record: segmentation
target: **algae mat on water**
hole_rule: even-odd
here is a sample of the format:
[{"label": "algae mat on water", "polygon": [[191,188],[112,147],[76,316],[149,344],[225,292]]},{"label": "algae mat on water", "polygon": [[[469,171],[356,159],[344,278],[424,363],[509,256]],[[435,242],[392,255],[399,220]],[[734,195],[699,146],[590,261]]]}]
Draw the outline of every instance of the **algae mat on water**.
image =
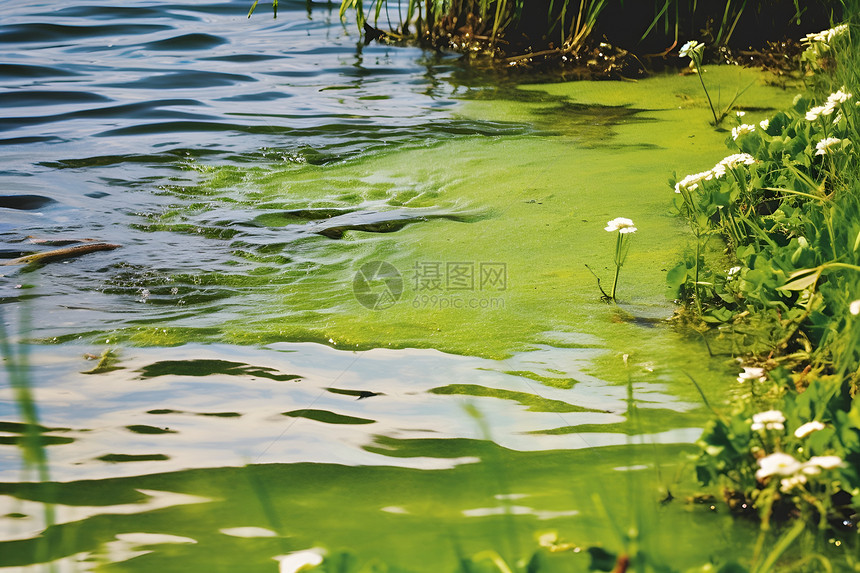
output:
[{"label": "algae mat on water", "polygon": [[[466,92],[459,114],[488,128],[480,135],[465,133],[426,145],[419,141],[399,150],[320,165],[302,164],[262,168],[201,166],[206,181],[177,195],[187,202],[144,228],[211,235],[230,244],[233,268],[194,278],[212,286],[245,290],[240,310],[213,313],[206,321],[218,321],[219,340],[237,343],[310,340],[336,344],[339,348],[426,347],[477,356],[502,357],[529,344],[540,333],[550,331],[578,332],[645,343],[654,336],[640,325],[673,312],[665,290],[665,271],[677,262],[688,238],[682,222],[670,214],[672,191],[666,181],[676,169],[680,175],[708,168],[729,153],[723,145],[729,131],[716,131],[707,124],[709,114],[696,76],[662,75],[634,83],[582,82]],[[734,66],[707,70],[711,91],[745,90],[738,102],[755,122],[791,102],[794,92],[767,85],[767,76]],[[620,309],[600,302],[596,281],[587,264],[607,283],[612,281],[614,237],[602,230],[607,220],[620,216],[632,218],[638,228],[619,281]],[[139,343],[164,344],[211,336],[211,330],[201,329],[198,317],[161,322],[156,328],[126,332]]]}]

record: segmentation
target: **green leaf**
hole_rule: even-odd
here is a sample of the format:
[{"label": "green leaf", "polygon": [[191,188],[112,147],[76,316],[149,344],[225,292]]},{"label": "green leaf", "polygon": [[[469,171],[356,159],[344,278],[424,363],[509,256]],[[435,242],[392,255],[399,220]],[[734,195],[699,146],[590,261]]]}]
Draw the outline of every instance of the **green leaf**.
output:
[{"label": "green leaf", "polygon": [[688,272],[687,266],[683,261],[668,271],[666,277],[667,284],[671,289],[677,290],[686,283]]},{"label": "green leaf", "polygon": [[796,290],[803,290],[815,284],[820,276],[823,269],[819,267],[812,269],[804,269],[796,271],[789,276],[789,281],[781,287],[777,287],[777,290],[789,291]]}]

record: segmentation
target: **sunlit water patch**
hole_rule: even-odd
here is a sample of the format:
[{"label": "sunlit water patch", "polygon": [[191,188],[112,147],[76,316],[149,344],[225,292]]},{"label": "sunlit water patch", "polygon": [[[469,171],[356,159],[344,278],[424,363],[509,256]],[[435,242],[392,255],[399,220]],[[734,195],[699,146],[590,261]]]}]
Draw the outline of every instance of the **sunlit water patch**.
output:
[{"label": "sunlit water patch", "polygon": [[[405,454],[401,446],[414,440],[490,439],[505,448],[519,451],[564,450],[642,442],[689,443],[699,435],[693,417],[685,424],[679,414],[697,409],[699,405],[674,397],[663,382],[637,373],[631,388],[639,409],[651,411],[638,429],[618,430],[628,419],[628,389],[582,371],[602,350],[594,348],[563,348],[541,345],[502,362],[417,349],[346,351],[309,343],[279,343],[263,349],[227,346],[186,346],[169,349],[121,349],[96,368],[74,347],[30,349],[35,400],[39,407],[42,439],[48,449],[50,475],[61,480],[104,477],[256,463],[312,462],[357,465],[388,465],[432,469],[479,461],[473,457]],[[2,391],[4,443],[0,479],[13,479],[21,472],[18,444],[25,428],[18,423],[13,391]],[[466,404],[476,409],[492,433],[483,436],[481,423],[467,413]]]},{"label": "sunlit water patch", "polygon": [[[452,534],[468,551],[477,551],[503,536],[529,547],[533,523],[575,530],[578,540],[601,542],[610,531],[587,492],[599,491],[614,514],[625,520],[632,510],[617,492],[627,473],[652,496],[660,488],[688,488],[669,477],[699,432],[700,405],[677,397],[663,375],[644,363],[628,363],[629,384],[616,384],[587,372],[606,351],[598,338],[553,331],[543,338],[568,345],[540,344],[500,361],[414,349],[343,350],[311,343],[281,343],[262,348],[193,344],[172,348],[118,348],[101,356],[83,355],[79,346],[29,347],[34,398],[40,413],[39,439],[47,451],[49,477],[60,483],[40,485],[17,481],[23,470],[18,446],[25,432],[8,389],[1,402],[0,513],[3,536],[0,567],[55,559],[78,571],[99,563],[126,563],[134,570],[145,570],[167,557],[204,568],[245,559],[265,570],[273,556],[318,545],[354,548],[362,557],[379,557],[423,571],[436,570],[456,557],[450,545]],[[670,510],[672,522],[691,520],[680,505]],[[56,523],[44,536],[46,501]],[[418,538],[425,551],[404,552]],[[694,538],[706,532],[697,526],[689,530]],[[511,515],[521,524],[511,530]]]},{"label": "sunlit water patch", "polygon": [[[697,404],[678,399],[647,365],[629,363],[630,384],[613,384],[582,370],[607,351],[581,343],[567,348],[543,344],[501,362],[418,349],[345,351],[309,343],[283,343],[264,348],[190,345],[166,349],[121,348],[111,357],[86,359],[71,345],[32,348],[30,358],[52,483],[23,482],[16,443],[24,428],[4,422],[0,481],[0,567],[52,561],[78,572],[110,565],[137,572],[178,563],[188,570],[235,567],[274,571],[273,557],[313,547],[350,550],[361,560],[380,559],[415,572],[453,569],[458,549],[470,553],[489,548],[508,551],[535,546],[534,531],[556,530],[580,544],[612,544],[614,522],[638,523],[653,555],[667,555],[674,564],[699,563],[701,545],[738,547],[745,535],[743,528],[716,535],[706,507],[656,503],[668,493],[684,498],[691,486],[679,477],[703,413]],[[5,394],[0,419],[17,419]],[[44,533],[47,506],[53,526]]]}]

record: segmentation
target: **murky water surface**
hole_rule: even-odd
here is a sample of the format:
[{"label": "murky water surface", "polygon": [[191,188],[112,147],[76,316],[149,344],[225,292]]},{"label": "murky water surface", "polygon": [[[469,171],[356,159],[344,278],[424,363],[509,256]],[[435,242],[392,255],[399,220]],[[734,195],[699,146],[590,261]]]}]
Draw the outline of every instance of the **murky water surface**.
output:
[{"label": "murky water surface", "polygon": [[[699,343],[663,323],[674,309],[664,293],[664,274],[686,245],[684,227],[669,214],[669,174],[704,170],[723,157],[725,133],[710,131],[697,77],[664,76],[633,83],[516,84],[517,78],[471,72],[450,55],[363,44],[352,23],[339,23],[334,5],[283,1],[275,21],[264,7],[249,21],[245,2],[35,2],[2,0],[0,28],[0,261],[98,241],[120,246],[50,263],[0,266],[0,310],[7,332],[26,356],[52,485],[38,486],[22,458],[24,397],[4,378],[0,400],[0,567],[25,567],[54,562],[69,570],[278,570],[274,556],[312,547],[353,551],[361,563],[375,558],[410,571],[453,571],[458,549],[468,554],[491,548],[513,557],[531,554],[537,532],[555,529],[564,540],[622,550],[617,531],[637,525],[650,552],[678,568],[702,563],[714,552],[749,553],[749,532],[704,508],[683,503],[695,487],[686,458],[707,416],[690,376],[718,403],[732,379],[730,356],[709,357]],[[750,70],[710,69],[708,79],[725,94],[750,86],[742,101],[756,121],[793,98]],[[639,228],[622,272],[617,306],[601,303],[595,276],[612,281],[614,238],[603,230],[607,219],[630,216]],[[570,571],[588,568],[586,556],[569,553]]]}]

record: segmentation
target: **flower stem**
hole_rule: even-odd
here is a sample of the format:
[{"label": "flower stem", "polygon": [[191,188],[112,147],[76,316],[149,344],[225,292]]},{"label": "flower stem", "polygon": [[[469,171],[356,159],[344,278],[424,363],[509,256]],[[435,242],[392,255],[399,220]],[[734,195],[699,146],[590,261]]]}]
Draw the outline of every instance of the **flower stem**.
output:
[{"label": "flower stem", "polygon": [[614,278],[612,289],[610,297],[612,300],[616,300],[616,296],[615,296],[617,284],[621,266],[620,264],[616,264],[616,268]]},{"label": "flower stem", "polygon": [[610,297],[612,300],[616,300],[616,292],[619,274],[620,274],[620,269],[622,265],[622,250],[623,234],[619,232],[617,236],[615,259],[616,266],[614,278]]},{"label": "flower stem", "polygon": [[710,107],[714,120],[713,126],[714,124],[715,128],[720,122],[722,120],[717,118],[717,115],[708,91],[706,87],[702,76],[702,72],[700,62],[700,58],[693,57],[693,61],[696,68],[697,74],[699,78]]}]

